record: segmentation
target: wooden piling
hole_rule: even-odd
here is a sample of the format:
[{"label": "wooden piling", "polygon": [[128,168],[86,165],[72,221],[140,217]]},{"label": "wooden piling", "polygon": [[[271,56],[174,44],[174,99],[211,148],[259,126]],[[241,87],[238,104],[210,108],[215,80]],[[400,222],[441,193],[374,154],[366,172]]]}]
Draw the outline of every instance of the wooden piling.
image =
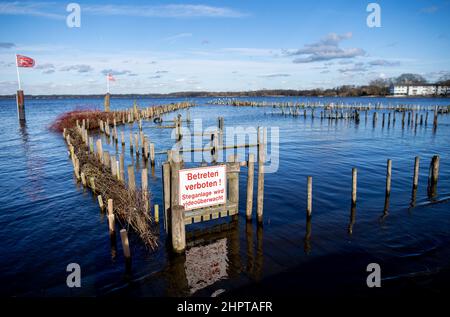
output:
[{"label": "wooden piling", "polygon": [[247,187],[247,191],[246,212],[246,217],[247,221],[251,221],[252,217],[253,201],[254,177],[254,165],[255,157],[253,153],[249,154],[248,164],[248,168]]},{"label": "wooden piling", "polygon": [[151,165],[154,166],[155,164],[155,148],[154,143],[150,143],[150,157]]},{"label": "wooden piling", "polygon": [[306,209],[307,217],[311,217],[312,213],[312,178],[311,176],[307,176],[307,202]]},{"label": "wooden piling", "polygon": [[438,124],[438,119],[437,106],[434,111],[433,127],[433,129],[436,129]]},{"label": "wooden piling", "polygon": [[386,196],[389,196],[391,192],[391,183],[392,165],[392,160],[390,159],[388,159],[387,162],[386,180]]},{"label": "wooden piling", "polygon": [[103,163],[106,168],[110,168],[110,155],[109,151],[104,151],[103,154]]},{"label": "wooden piling", "polygon": [[111,172],[112,176],[117,177],[117,164],[116,157],[115,155],[111,155],[110,158]]},{"label": "wooden piling", "polygon": [[109,231],[110,237],[115,235],[115,218],[114,214],[108,214],[107,218],[108,218]]},{"label": "wooden piling", "polygon": [[154,219],[155,223],[159,223],[159,206],[160,205],[156,204],[154,206]]},{"label": "wooden piling", "polygon": [[132,153],[133,149],[133,135],[131,129],[130,131],[129,138],[130,150]]},{"label": "wooden piling", "polygon": [[357,195],[357,168],[352,168],[352,190],[351,199],[352,205],[356,205]]},{"label": "wooden piling", "polygon": [[124,256],[126,260],[130,260],[131,259],[131,255],[130,250],[128,237],[127,230],[125,229],[121,229],[120,232],[121,239],[123,251]]},{"label": "wooden piling", "polygon": [[86,187],[87,183],[86,182],[86,178],[84,172],[81,172],[80,177],[81,175],[81,180],[84,187]]},{"label": "wooden piling", "polygon": [[420,158],[421,157],[417,156],[415,158],[414,170],[413,183],[413,188],[417,188],[418,187],[419,171],[419,166]]},{"label": "wooden piling", "polygon": [[102,198],[102,196],[100,195],[97,196],[98,200],[98,203],[101,211],[105,210],[104,209],[104,206]]},{"label": "wooden piling", "polygon": [[[228,181],[227,179],[228,187],[228,200],[233,203],[236,203],[237,207],[239,204],[239,171],[240,165],[238,161],[237,163],[237,155],[232,154],[228,158],[229,165],[227,170],[228,172]],[[232,170],[232,172],[228,171]]]},{"label": "wooden piling", "polygon": [[125,181],[125,177],[124,160],[124,155],[122,152],[119,157],[120,157],[119,162],[119,180],[124,181]]},{"label": "wooden piling", "polygon": [[184,216],[184,206],[176,205],[172,210],[171,218],[171,222],[172,242],[173,250],[178,253],[184,252],[186,245],[185,229]]},{"label": "wooden piling", "polygon": [[89,147],[90,153],[94,153],[94,141],[93,137],[89,137]]},{"label": "wooden piling", "polygon": [[103,162],[103,156],[102,143],[101,139],[98,139],[96,142],[97,154],[99,159]]},{"label": "wooden piling", "polygon": [[110,110],[110,93],[106,93],[105,95],[104,102],[104,110],[105,112],[109,112]]},{"label": "wooden piling", "polygon": [[134,166],[132,165],[128,165],[127,169],[128,173],[128,186],[129,190],[134,191],[136,189],[135,180]]},{"label": "wooden piling", "polygon": [[113,213],[113,201],[112,199],[108,199],[107,203],[107,207],[108,215],[112,215]]},{"label": "wooden piling", "polygon": [[24,94],[23,90],[17,90],[16,96],[17,110],[19,122],[23,123],[24,122],[26,121],[25,112]]},{"label": "wooden piling", "polygon": [[438,181],[439,174],[440,158],[438,155],[434,155],[432,158],[430,165],[429,176],[429,181],[431,185],[436,185]]},{"label": "wooden piling", "polygon": [[144,199],[145,210],[147,213],[149,209],[148,184],[148,172],[146,168],[143,168],[141,172],[141,178],[142,196],[143,201]]},{"label": "wooden piling", "polygon": [[137,132],[135,135],[135,150],[137,156],[139,153],[139,137]]}]

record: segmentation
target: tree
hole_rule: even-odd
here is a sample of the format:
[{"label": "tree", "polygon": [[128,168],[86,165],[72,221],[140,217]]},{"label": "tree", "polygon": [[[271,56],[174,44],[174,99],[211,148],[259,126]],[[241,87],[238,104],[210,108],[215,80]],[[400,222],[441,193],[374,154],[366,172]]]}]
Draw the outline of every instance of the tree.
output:
[{"label": "tree", "polygon": [[395,84],[406,85],[422,84],[426,84],[428,82],[427,81],[422,75],[409,73],[404,73],[406,74],[401,74],[399,77],[395,78],[394,82]]},{"label": "tree", "polygon": [[437,84],[446,86],[450,86],[450,71],[449,73],[442,75],[437,82]]}]

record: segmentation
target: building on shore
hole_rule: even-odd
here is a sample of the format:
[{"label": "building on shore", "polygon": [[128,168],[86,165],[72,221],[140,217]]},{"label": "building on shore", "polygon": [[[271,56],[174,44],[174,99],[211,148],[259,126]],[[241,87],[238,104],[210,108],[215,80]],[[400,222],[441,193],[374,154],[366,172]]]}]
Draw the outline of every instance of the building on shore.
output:
[{"label": "building on shore", "polygon": [[390,94],[396,96],[430,96],[434,95],[441,96],[445,96],[450,95],[450,86],[439,85],[433,84],[419,84],[415,85],[390,85]]}]

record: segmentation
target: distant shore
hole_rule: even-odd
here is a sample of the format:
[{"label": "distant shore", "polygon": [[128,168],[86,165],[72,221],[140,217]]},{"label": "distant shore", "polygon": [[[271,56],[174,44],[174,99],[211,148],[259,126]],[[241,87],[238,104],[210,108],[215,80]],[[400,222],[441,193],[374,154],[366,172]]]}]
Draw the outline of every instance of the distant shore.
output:
[{"label": "distant shore", "polygon": [[[259,90],[257,91],[231,92],[214,92],[196,91],[176,92],[164,94],[151,93],[147,94],[112,94],[110,98],[118,99],[141,98],[195,98],[199,97],[222,98],[255,97],[354,97],[393,98],[449,98],[450,96],[437,96],[433,95],[427,96],[407,96],[377,95],[359,94],[361,95],[343,94],[333,94],[328,91],[322,94],[318,94],[315,90],[311,91],[297,90]],[[100,99],[104,99],[104,94],[70,95],[72,94],[52,95],[30,95],[26,94],[26,99],[82,99],[87,98]],[[0,95],[0,100],[9,99],[15,99],[17,95],[14,94],[10,95]]]}]

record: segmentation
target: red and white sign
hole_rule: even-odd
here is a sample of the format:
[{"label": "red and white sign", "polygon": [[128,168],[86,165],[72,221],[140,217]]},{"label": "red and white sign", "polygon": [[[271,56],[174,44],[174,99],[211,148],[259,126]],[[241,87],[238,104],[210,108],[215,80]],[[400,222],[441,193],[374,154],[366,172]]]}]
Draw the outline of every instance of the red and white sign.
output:
[{"label": "red and white sign", "polygon": [[179,204],[184,206],[185,210],[189,210],[224,204],[226,203],[226,165],[217,165],[197,168],[185,169],[179,171]]}]

